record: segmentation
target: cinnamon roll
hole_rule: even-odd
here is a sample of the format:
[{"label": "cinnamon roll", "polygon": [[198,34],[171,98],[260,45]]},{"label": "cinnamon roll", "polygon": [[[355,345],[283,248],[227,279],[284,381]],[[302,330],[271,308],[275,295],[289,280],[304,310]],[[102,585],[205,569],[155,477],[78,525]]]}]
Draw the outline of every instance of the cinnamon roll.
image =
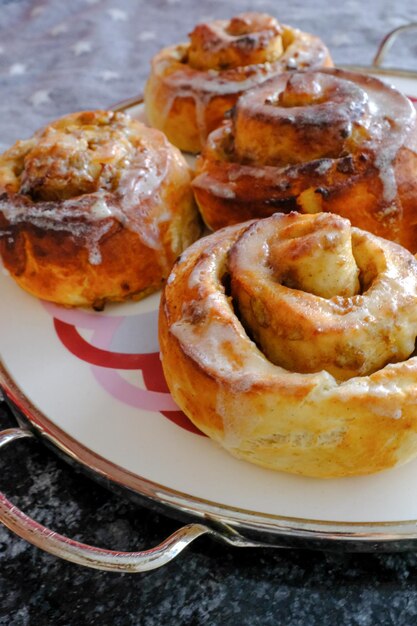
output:
[{"label": "cinnamon roll", "polygon": [[165,377],[175,401],[198,427],[235,456],[272,469],[316,477],[333,477],[373,473],[405,462],[417,455],[417,358],[414,354],[417,331],[417,261],[412,254],[401,246],[354,227],[345,219],[330,213],[307,214],[276,214],[271,217],[228,227],[197,241],[179,258],[165,286],[160,309],[160,344]]},{"label": "cinnamon roll", "polygon": [[196,198],[206,223],[212,230],[253,218],[266,217],[277,211],[285,212],[296,210],[305,213],[331,211],[348,218],[353,225],[402,244],[417,253],[417,138],[416,111],[410,101],[398,91],[375,78],[336,69],[321,69],[294,73],[286,73],[241,96],[234,110],[232,119],[210,135],[197,167],[197,175],[193,183]]},{"label": "cinnamon roll", "polygon": [[181,153],[169,143],[160,131],[148,128],[124,114],[110,111],[88,111],[69,115],[40,130],[30,139],[18,142],[0,157],[0,251],[4,265],[20,286],[37,297],[70,306],[90,306],[101,309],[106,301],[122,301],[132,297],[139,298],[159,288],[179,253],[200,235],[200,222],[192,197],[190,172]]},{"label": "cinnamon roll", "polygon": [[328,50],[319,38],[282,24],[269,15],[256,13],[244,13],[229,20],[218,20],[197,25],[190,35],[190,42],[162,49],[152,60],[151,72],[145,90],[145,104],[147,117],[151,125],[164,131],[172,143],[184,151],[199,152],[204,144],[208,133],[219,126],[223,120],[225,112],[232,108],[241,93],[286,70],[332,65]]}]

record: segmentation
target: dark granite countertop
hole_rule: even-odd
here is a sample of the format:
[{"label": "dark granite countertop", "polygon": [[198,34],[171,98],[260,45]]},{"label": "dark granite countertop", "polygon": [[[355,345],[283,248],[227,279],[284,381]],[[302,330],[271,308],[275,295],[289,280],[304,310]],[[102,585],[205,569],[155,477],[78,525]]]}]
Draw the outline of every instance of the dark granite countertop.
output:
[{"label": "dark granite countertop", "polygon": [[[169,565],[146,574],[117,574],[84,569],[41,552],[0,526],[0,626],[108,624],[114,626],[210,625],[229,626],[308,625],[409,626],[417,621],[417,552],[380,555],[333,553],[272,549],[240,549],[227,547],[201,537]],[[2,0],[0,18],[0,150],[31,133],[43,123],[69,111],[106,106],[142,91],[151,56],[162,46],[183,39],[197,21],[211,17],[227,17],[242,10],[259,10],[275,14],[280,20],[321,36],[327,42],[336,63],[369,64],[383,35],[396,26],[417,20],[417,7],[414,0],[361,2],[348,0],[341,6],[323,0],[295,2],[279,7],[273,0],[232,0],[227,4],[212,0],[199,2],[175,0],[74,0],[68,4],[52,0]],[[152,547],[176,529],[180,524],[117,496],[71,468],[40,443],[26,440],[13,443],[0,452],[0,487],[20,507],[46,526],[78,540],[111,549],[136,550]],[[392,64],[417,69],[415,35],[396,45]],[[0,405],[0,429],[16,425],[4,404]]]}]

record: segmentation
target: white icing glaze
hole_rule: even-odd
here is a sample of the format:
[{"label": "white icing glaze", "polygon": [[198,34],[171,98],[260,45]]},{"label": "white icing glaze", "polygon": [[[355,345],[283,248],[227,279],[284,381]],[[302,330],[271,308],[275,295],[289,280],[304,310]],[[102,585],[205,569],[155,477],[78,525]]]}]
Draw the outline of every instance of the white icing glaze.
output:
[{"label": "white icing glaze", "polygon": [[332,161],[329,159],[322,159],[317,164],[315,169],[317,173],[321,175],[324,174],[330,170],[332,166]]},{"label": "white icing glaze", "polygon": [[114,210],[108,205],[104,196],[103,195],[97,197],[96,201],[91,205],[90,210],[91,219],[98,220],[105,219],[114,215]]},{"label": "white icing glaze", "polygon": [[[199,327],[185,318],[173,324],[170,329],[172,333],[181,343],[187,351],[191,351],[195,359],[206,369],[227,380],[238,391],[244,391],[250,389],[254,384],[263,382],[275,374],[275,367],[257,349],[254,343],[239,353],[241,359],[238,364],[229,359],[227,355],[230,348],[236,341],[236,330],[220,321],[212,320],[209,324]],[[206,307],[207,302],[203,300],[201,304]]]},{"label": "white icing glaze", "polygon": [[[97,199],[94,195],[85,196],[79,203],[69,200],[62,203],[58,209],[56,203],[46,202],[29,205],[14,198],[12,203],[9,199],[0,199],[0,210],[11,225],[28,222],[41,230],[49,230],[70,233],[74,239],[87,247],[89,254],[89,260],[92,265],[101,264],[101,256],[99,243],[101,238],[111,229],[111,222],[107,221],[103,222],[102,210],[106,205],[107,218],[109,214],[113,217],[114,213],[102,196]],[[98,204],[100,208],[98,212],[94,209]],[[93,210],[88,212],[92,205]],[[85,219],[88,214],[89,220]]]},{"label": "white icing glaze", "polygon": [[206,189],[218,197],[228,199],[232,199],[236,197],[236,194],[231,185],[224,184],[218,183],[213,180],[211,180],[207,185]]},{"label": "white icing glaze", "polygon": [[[184,302],[181,317],[170,326],[170,331],[180,342],[185,352],[191,354],[194,359],[215,376],[219,376],[233,386],[236,391],[247,391],[257,384],[263,384],[275,377],[278,371],[284,374],[285,370],[269,362],[247,335],[243,327],[237,319],[220,281],[219,273],[225,259],[229,242],[221,242],[217,247],[216,242],[222,235],[215,233],[190,246],[173,271],[169,280],[169,286],[173,288],[176,280],[196,252],[203,251],[196,261],[188,277],[187,284],[188,289],[197,290],[198,299]],[[311,375],[313,381],[324,378],[331,384],[335,384],[334,378],[326,372]],[[242,225],[227,229],[232,241],[242,229]],[[194,315],[200,311],[204,311],[204,317],[196,324]],[[229,357],[231,349],[239,357],[235,360]]]},{"label": "white icing glaze", "polygon": [[170,153],[164,138],[165,144],[159,152],[146,148],[135,157],[121,175],[117,192],[117,196],[120,203],[120,211],[118,216],[127,228],[137,233],[141,238],[144,244],[150,248],[163,252],[160,235],[160,225],[170,219],[171,213],[167,205],[165,210],[156,212],[153,210],[160,200],[160,190],[167,173],[170,162]]},{"label": "white icing glaze", "polygon": [[[292,33],[292,42],[277,61],[244,66],[224,71],[212,69],[205,71],[193,69],[186,64],[189,44],[181,44],[166,48],[153,59],[153,70],[158,78],[167,86],[171,95],[165,98],[165,103],[161,115],[162,119],[166,120],[176,99],[190,98],[195,102],[196,116],[196,121],[200,138],[205,139],[207,135],[205,116],[205,111],[212,99],[218,96],[238,95],[255,87],[274,76],[290,69],[293,70],[311,66],[318,67],[323,65],[328,53],[321,41],[317,38],[287,26],[283,25],[284,30]],[[173,71],[166,71],[176,67]]]},{"label": "white icing glaze", "polygon": [[[375,164],[379,170],[380,177],[383,184],[384,198],[387,203],[392,202],[397,194],[397,186],[393,167],[393,163],[399,149],[403,145],[415,150],[413,144],[409,144],[407,138],[411,135],[410,130],[416,126],[416,110],[409,100],[400,94],[392,87],[386,85],[384,89],[379,89],[374,86],[373,81],[366,81],[370,83],[368,88],[370,96],[369,108],[372,116],[368,120],[374,120],[372,126],[365,124],[372,135],[367,145],[375,155]],[[383,141],[383,151],[380,150],[380,145]]]},{"label": "white icing glaze", "polygon": [[[24,193],[31,190],[31,180],[22,175],[20,195],[0,198],[0,209],[10,226],[28,222],[41,229],[67,232],[81,245],[85,245],[89,252],[90,263],[95,265],[101,263],[100,240],[112,226],[111,220],[115,220],[138,235],[146,246],[159,252],[159,259],[162,267],[168,267],[168,262],[160,236],[160,226],[172,217],[168,202],[161,208],[161,188],[169,170],[173,156],[171,148],[162,133],[143,127],[143,142],[136,147],[130,146],[130,153],[124,159],[118,184],[112,193],[106,180],[106,164],[98,184],[99,190],[93,193],[85,194],[61,201],[34,201]],[[71,180],[72,171],[67,161],[55,162],[53,155],[56,132],[55,128],[48,128],[46,136],[42,141],[43,155],[32,161],[36,168],[54,167],[59,176]],[[80,146],[79,130],[75,136],[61,133],[59,139],[60,149],[69,154]],[[115,142],[115,146],[106,144],[99,147],[104,163],[123,150]],[[76,173],[82,179],[91,179],[87,161],[80,161]],[[123,137],[129,137],[131,131],[128,126],[119,124]],[[53,153],[48,154],[48,144]]]},{"label": "white icing glaze", "polygon": [[[381,217],[390,218],[398,212],[397,201],[397,185],[394,168],[394,162],[399,150],[403,145],[416,152],[416,111],[407,98],[394,89],[373,78],[336,70],[323,69],[294,75],[288,73],[275,78],[256,90],[249,91],[240,98],[235,116],[237,121],[241,110],[243,128],[249,119],[263,118],[273,125],[279,120],[284,120],[286,124],[299,125],[302,129],[306,124],[320,128],[324,125],[333,131],[337,122],[352,132],[352,139],[348,139],[342,152],[333,159],[325,158],[319,159],[314,169],[317,174],[325,176],[337,159],[357,150],[371,156],[371,163],[377,168],[383,189],[383,206],[380,213]],[[270,184],[285,172],[285,177],[297,179],[303,163],[297,163],[286,166],[272,165],[253,166],[237,163],[233,167],[233,161],[239,161],[241,155],[234,154],[226,158],[224,173],[228,180],[221,184],[233,188],[233,183],[241,177],[262,178]],[[229,143],[229,134],[236,138],[238,130],[236,121],[227,124],[210,135],[207,143],[208,151],[216,155],[223,152],[223,146]],[[312,103],[299,106],[281,106],[279,100],[290,78],[294,83],[294,76],[298,84],[294,90],[302,95],[312,92]],[[212,176],[209,169],[196,177],[193,185],[209,190],[215,195],[223,196],[215,193],[216,172]],[[329,102],[321,102],[319,89],[334,91]],[[268,127],[260,127],[259,131],[268,134]],[[259,146],[264,141],[261,136]]]},{"label": "white icing glaze", "polygon": [[[274,222],[287,219],[278,215],[249,226],[229,227],[190,247],[183,261],[171,275],[168,286],[174,289],[176,280],[180,281],[186,266],[190,267],[187,280],[187,289],[195,290],[194,299],[184,299],[181,316],[170,326],[170,331],[180,342],[184,351],[192,357],[206,371],[233,386],[236,391],[246,392],[256,384],[269,385],[285,376],[289,385],[297,385],[303,380],[319,386],[321,394],[333,394],[337,388],[341,399],[349,399],[350,394],[369,396],[381,401],[399,395],[398,384],[394,376],[386,383],[368,376],[356,377],[339,384],[332,375],[325,371],[314,374],[298,374],[271,363],[250,339],[239,321],[221,282],[228,249],[243,245],[242,254],[229,265],[227,271],[238,272],[241,281],[249,271],[249,280],[261,285],[263,281],[275,282],[276,278],[268,262],[269,240],[271,233],[265,233],[264,222],[270,222],[272,229]],[[358,229],[353,229],[354,251],[361,265],[363,254],[373,255],[376,264],[378,277],[364,294],[346,298],[339,297],[327,299],[304,293],[304,315],[311,318],[317,335],[330,331],[339,323],[345,329],[346,341],[358,331],[365,332],[366,341],[377,342],[381,339],[384,345],[386,336],[395,329],[398,353],[412,354],[417,332],[417,314],[411,303],[417,301],[417,267],[407,265],[412,259],[412,255],[390,243],[382,252],[376,237],[366,233],[366,241]],[[281,294],[295,311],[299,311],[300,294],[288,288]],[[387,405],[386,410],[377,405],[374,412],[383,411],[394,419],[399,419],[398,402],[392,407]],[[389,371],[403,365],[388,364],[381,371]],[[234,244],[239,231],[244,231]],[[404,319],[405,302],[408,309]],[[410,359],[408,363],[416,363],[416,359]]]}]

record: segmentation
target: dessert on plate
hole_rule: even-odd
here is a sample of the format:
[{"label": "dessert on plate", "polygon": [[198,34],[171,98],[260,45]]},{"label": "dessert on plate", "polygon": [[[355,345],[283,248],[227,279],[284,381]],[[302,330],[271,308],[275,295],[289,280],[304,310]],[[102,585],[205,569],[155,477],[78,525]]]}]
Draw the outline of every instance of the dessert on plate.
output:
[{"label": "dessert on plate", "polygon": [[198,24],[190,34],[190,41],[162,49],[152,60],[150,75],[145,88],[145,105],[147,117],[151,125],[164,131],[170,141],[184,151],[199,152],[204,145],[207,135],[221,124],[227,111],[232,108],[240,94],[274,76],[288,70],[333,65],[328,50],[318,37],[280,23],[273,17],[261,13],[247,12],[227,20],[219,20]]},{"label": "dessert on plate", "polygon": [[194,243],[177,261],[166,284],[160,306],[160,346],[165,377],[176,403],[197,426],[236,457],[268,468],[314,477],[335,477],[373,473],[405,462],[417,455],[417,359],[414,354],[417,331],[417,259],[404,247],[352,226],[347,219],[331,213],[304,214],[281,214],[224,228]]},{"label": "dessert on plate", "polygon": [[266,217],[276,212],[298,211],[311,214],[324,211],[331,211],[349,219],[353,225],[402,244],[413,252],[417,252],[417,139],[416,110],[408,99],[395,89],[375,78],[338,69],[330,68],[283,74],[240,96],[230,120],[210,134],[205,148],[197,163],[197,174],[193,182],[195,196],[205,222],[213,230],[254,218]]},{"label": "dessert on plate", "polygon": [[191,176],[187,164],[178,149],[171,145],[160,131],[148,127],[120,112],[106,111],[84,111],[66,116],[41,129],[30,139],[18,142],[0,157],[0,252],[5,267],[20,286],[35,296],[64,305],[102,308],[106,302],[140,298],[159,288],[167,276],[178,254],[200,235],[200,221],[190,188]]}]

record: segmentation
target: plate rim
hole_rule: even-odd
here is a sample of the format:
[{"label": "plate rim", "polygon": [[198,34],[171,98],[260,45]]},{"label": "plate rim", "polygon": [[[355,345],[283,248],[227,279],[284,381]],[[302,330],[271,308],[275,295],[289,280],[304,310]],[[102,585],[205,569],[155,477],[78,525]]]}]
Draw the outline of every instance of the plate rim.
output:
[{"label": "plate rim", "polygon": [[303,542],[312,547],[316,544],[321,548],[332,548],[336,544],[347,544],[352,551],[362,551],[371,543],[374,549],[385,549],[392,550],[393,545],[402,550],[415,548],[417,541],[417,519],[377,522],[346,522],[327,520],[318,520],[262,513],[215,502],[187,494],[159,484],[125,469],[88,448],[64,431],[41,412],[24,394],[8,372],[4,364],[0,360],[0,385],[7,401],[31,427],[36,434],[45,439],[69,462],[76,465],[97,480],[105,480],[126,491],[137,495],[173,517],[179,514],[185,518],[203,520],[207,523],[231,528],[248,538],[253,537],[272,547],[277,547],[279,541],[295,545]]},{"label": "plate rim", "polygon": [[385,76],[393,76],[399,78],[407,78],[411,80],[417,80],[417,71],[413,70],[406,69],[385,67],[373,65],[342,64],[335,67],[347,70],[360,72],[369,74]]}]

